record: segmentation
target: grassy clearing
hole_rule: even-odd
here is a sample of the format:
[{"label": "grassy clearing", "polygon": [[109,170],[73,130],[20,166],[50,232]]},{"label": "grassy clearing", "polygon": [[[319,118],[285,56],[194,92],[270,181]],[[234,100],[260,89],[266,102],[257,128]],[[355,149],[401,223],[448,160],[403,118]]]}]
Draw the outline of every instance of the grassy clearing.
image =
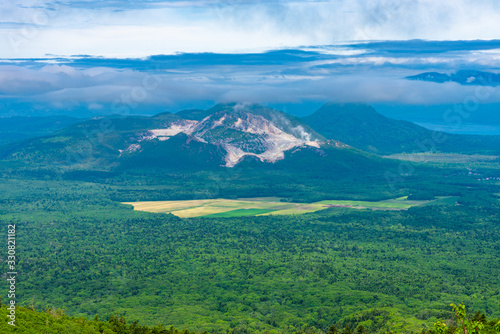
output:
[{"label": "grassy clearing", "polygon": [[316,204],[347,206],[355,208],[386,209],[397,209],[401,210],[403,209],[407,209],[413,206],[420,205],[430,202],[428,201],[411,201],[401,198],[399,199],[394,199],[375,202],[363,201],[353,201],[333,200],[329,200],[318,202]]},{"label": "grassy clearing", "polygon": [[123,204],[128,204],[133,205],[135,210],[162,213],[171,213],[182,218],[188,218],[204,216],[210,216],[231,211],[245,209],[256,209],[267,210],[255,214],[265,213],[278,210],[282,210],[292,206],[292,204],[284,203],[279,202],[279,198],[255,198],[253,199],[244,199],[232,200],[224,199],[202,200],[176,201],[135,202],[128,202]]},{"label": "grassy clearing", "polygon": [[471,155],[448,153],[414,153],[410,154],[404,153],[402,154],[396,154],[385,156],[387,158],[417,162],[426,162],[449,163],[460,163],[483,162],[498,162],[499,158],[498,156],[488,155]]},{"label": "grassy clearing", "polygon": [[285,215],[302,214],[314,212],[321,210],[323,210],[327,208],[326,206],[319,204],[315,204],[289,203],[289,205],[285,208],[261,215]]},{"label": "grassy clearing", "polygon": [[422,163],[439,166],[464,168],[464,166],[470,168],[485,168],[496,169],[500,168],[500,157],[492,155],[471,155],[447,153],[417,153],[409,154],[403,153],[405,154],[396,154],[385,156],[387,158],[408,161],[416,163]]},{"label": "grassy clearing", "polygon": [[203,216],[206,217],[210,217],[227,218],[236,217],[249,216],[253,216],[260,215],[272,212],[276,210],[262,209],[237,209],[239,210],[235,210],[219,213]]},{"label": "grassy clearing", "polygon": [[357,209],[388,210],[404,210],[417,205],[427,204],[430,201],[409,201],[404,197],[376,202],[362,201],[327,200],[308,204],[306,203],[289,203],[281,202],[280,198],[272,197],[267,198],[250,198],[233,200],[225,199],[198,200],[176,201],[132,202],[122,203],[133,205],[135,210],[159,213],[171,213],[182,218],[205,217],[231,217],[265,215],[287,215],[311,213],[333,207],[347,207]]}]

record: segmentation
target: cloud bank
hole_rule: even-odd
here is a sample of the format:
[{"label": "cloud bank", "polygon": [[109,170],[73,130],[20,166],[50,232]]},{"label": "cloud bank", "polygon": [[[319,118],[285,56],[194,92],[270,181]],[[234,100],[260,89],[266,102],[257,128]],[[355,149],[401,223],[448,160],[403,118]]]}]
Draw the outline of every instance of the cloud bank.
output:
[{"label": "cloud bank", "polygon": [[[153,56],[144,58],[128,58],[124,59],[82,56],[65,58],[23,59],[0,60],[0,114],[24,114],[69,113],[84,115],[118,113],[149,114],[165,111],[176,111],[185,107],[206,107],[218,102],[245,102],[271,104],[302,103],[306,101],[393,103],[412,105],[433,105],[463,102],[476,95],[480,86],[459,84],[454,82],[440,83],[406,80],[408,76],[430,71],[450,73],[463,69],[500,72],[500,41],[451,41],[437,42],[416,40],[400,42],[391,41],[307,47],[246,54],[221,54],[203,53]],[[481,103],[500,103],[500,87],[490,87]]]}]

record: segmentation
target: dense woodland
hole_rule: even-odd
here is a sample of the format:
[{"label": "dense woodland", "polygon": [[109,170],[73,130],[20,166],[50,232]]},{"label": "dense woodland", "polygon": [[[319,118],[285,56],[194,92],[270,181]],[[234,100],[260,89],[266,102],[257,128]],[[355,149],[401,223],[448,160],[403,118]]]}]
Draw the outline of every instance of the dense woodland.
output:
[{"label": "dense woodland", "polygon": [[[390,332],[416,332],[432,330],[438,320],[453,323],[454,316],[449,304],[464,302],[472,312],[480,310],[493,319],[500,317],[500,201],[497,181],[476,181],[489,175],[495,175],[496,169],[475,169],[473,175],[464,167],[433,169],[418,165],[413,174],[400,177],[393,190],[382,179],[371,183],[353,178],[347,182],[323,175],[316,179],[307,173],[299,183],[291,182],[293,175],[271,171],[254,175],[251,169],[236,171],[228,176],[222,172],[205,172],[193,175],[156,172],[142,173],[75,172],[60,174],[49,171],[18,171],[4,167],[1,177],[0,209],[2,226],[16,223],[20,303],[38,310],[65,308],[66,314],[86,319],[118,317],[147,326],[165,325],[196,331],[246,333],[269,332],[292,333],[296,332],[327,333],[333,325],[340,331],[362,329],[367,333]],[[376,200],[406,195],[428,196],[430,191],[434,195],[454,196],[451,200],[401,211],[379,211],[333,208],[316,213],[297,216],[181,219],[171,215],[137,212],[118,202],[132,200],[182,199],[249,196],[282,196],[284,200],[355,199]]]},{"label": "dense woodland", "polygon": [[[107,321],[99,319],[98,314],[92,319],[81,317],[73,317],[66,315],[64,309],[47,308],[43,311],[38,311],[31,305],[30,307],[21,307],[17,309],[18,323],[16,327],[10,327],[3,322],[0,323],[0,330],[4,333],[44,333],[48,334],[65,333],[100,334],[203,334],[208,334],[207,331],[199,332],[191,331],[185,328],[180,330],[172,326],[168,327],[161,324],[154,326],[148,326],[140,325],[137,321],[130,323],[122,316],[115,314],[111,315]],[[468,315],[463,304],[458,305],[450,304],[455,313],[455,319],[444,322],[438,320],[431,329],[422,329],[419,334],[448,334],[461,333],[496,334],[500,332],[500,320],[488,318],[481,311],[477,311],[473,316]],[[333,325],[325,331],[310,328],[298,329],[290,333],[297,334],[360,334],[368,333],[361,323],[353,330],[348,323],[343,329]],[[248,329],[234,329],[227,332],[234,334],[251,333]],[[7,307],[0,304],[0,314],[5,316],[7,312]],[[275,329],[265,333],[278,333]],[[390,331],[385,333],[389,334],[394,332]]]}]

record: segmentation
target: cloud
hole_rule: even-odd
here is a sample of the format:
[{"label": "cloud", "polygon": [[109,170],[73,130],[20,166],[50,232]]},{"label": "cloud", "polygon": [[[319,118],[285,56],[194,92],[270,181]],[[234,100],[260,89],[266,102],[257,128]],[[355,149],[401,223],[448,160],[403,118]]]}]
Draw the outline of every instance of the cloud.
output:
[{"label": "cloud", "polygon": [[[21,96],[33,96],[39,94],[45,94],[64,89],[74,89],[104,85],[114,84],[117,80],[123,85],[131,85],[134,81],[133,71],[124,71],[108,68],[99,68],[79,69],[65,65],[50,65],[44,66],[38,69],[32,69],[20,66],[8,65],[0,66],[0,94],[8,96],[20,97]],[[132,73],[128,75],[119,75],[126,72]]]},{"label": "cloud", "polygon": [[41,57],[47,54],[69,55],[76,54],[104,55],[110,57],[144,57],[153,54],[171,54],[177,52],[244,52],[286,47],[295,48],[304,45],[322,45],[354,40],[405,40],[409,39],[460,40],[490,39],[497,38],[500,25],[500,2],[493,0],[448,0],[436,1],[426,0],[406,1],[402,0],[270,1],[240,1],[234,0],[212,1],[75,1],[22,1],[18,0],[1,4],[5,22],[0,22],[0,44],[7,46],[0,50],[0,58]]},{"label": "cloud", "polygon": [[[308,101],[363,102],[374,103],[431,104],[460,103],[477,95],[478,86],[464,86],[454,83],[439,84],[428,82],[406,80],[405,77],[429,71],[452,73],[462,69],[469,69],[498,72],[494,70],[500,68],[500,41],[429,42],[412,40],[346,44],[339,46],[317,46],[244,54],[218,54],[204,53],[168,55],[160,55],[143,58],[109,58],[85,56],[62,58],[0,60],[0,107],[7,105],[4,109],[59,113],[74,109],[83,114],[128,113],[140,113],[149,114],[166,110],[177,110],[183,107],[202,107],[218,102],[242,102],[272,104],[300,103]],[[481,103],[500,102],[500,86],[493,89]],[[25,107],[32,104],[37,107]]]},{"label": "cloud", "polygon": [[[100,67],[80,68],[64,65],[48,65],[35,69],[9,65],[0,66],[0,101],[14,99],[23,103],[36,103],[53,112],[79,106],[86,106],[86,113],[104,114],[109,113],[151,113],[151,106],[158,106],[175,111],[184,105],[194,105],[208,101],[217,102],[278,103],[300,103],[304,101],[319,101],[418,104],[425,105],[453,103],[461,103],[468,98],[476,96],[478,86],[463,86],[452,82],[441,84],[429,82],[405,80],[403,76],[416,70],[382,65],[359,71],[344,71],[340,68],[332,69],[324,73],[314,74],[315,68],[309,74],[310,66],[294,64],[292,68],[286,66],[271,74],[267,65],[251,66],[233,66],[226,68],[227,75],[221,73],[220,68],[208,66],[202,68],[198,71],[173,71],[157,70],[151,72]],[[483,103],[500,102],[500,88],[490,88],[487,100],[479,101]],[[291,72],[298,71],[308,74],[281,75],[279,70],[286,70]]]}]

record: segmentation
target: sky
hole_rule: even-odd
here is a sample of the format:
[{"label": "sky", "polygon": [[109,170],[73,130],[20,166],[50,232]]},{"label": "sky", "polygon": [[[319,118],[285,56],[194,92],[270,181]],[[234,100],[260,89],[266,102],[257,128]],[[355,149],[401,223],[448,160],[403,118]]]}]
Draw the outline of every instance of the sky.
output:
[{"label": "sky", "polygon": [[465,85],[455,82],[438,83],[410,80],[406,77],[429,71],[451,74],[460,70],[475,70],[500,73],[500,2],[495,0],[415,0],[258,1],[231,0],[157,1],[95,1],[75,0],[45,1],[0,1],[0,115],[67,113],[86,115],[108,113],[149,114],[195,107],[208,107],[218,102],[249,102],[287,106],[311,103],[315,106],[327,101],[342,102],[391,103],[414,105],[466,103],[472,99],[484,103],[500,103],[499,89],[494,85],[485,93],[478,93],[477,85]]},{"label": "sky", "polygon": [[449,40],[496,39],[500,30],[500,3],[496,0],[350,0],[314,1],[270,0],[266,1],[222,0],[163,1],[107,0],[102,1],[68,0],[53,1],[41,0],[11,0],[0,2],[1,58],[43,57],[48,54],[63,56],[85,54],[110,57],[143,57],[155,54],[171,54],[177,52],[215,52],[220,53],[249,52],[314,45],[328,45],[363,40],[399,40],[418,39]]}]

